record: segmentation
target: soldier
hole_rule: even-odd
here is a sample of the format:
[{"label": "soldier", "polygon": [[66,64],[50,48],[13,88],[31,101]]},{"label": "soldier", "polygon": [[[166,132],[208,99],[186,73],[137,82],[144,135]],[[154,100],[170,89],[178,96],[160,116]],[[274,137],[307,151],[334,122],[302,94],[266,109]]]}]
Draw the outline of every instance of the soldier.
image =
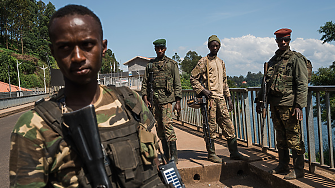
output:
[{"label": "soldier", "polygon": [[[144,102],[148,106],[154,105],[153,106],[155,118],[157,122],[156,131],[157,129],[157,134],[161,141],[164,153],[167,160],[173,160],[178,164],[178,157],[176,143],[177,138],[172,125],[173,124],[172,115],[172,103],[175,102],[174,109],[179,114],[181,109],[180,102],[182,95],[181,91],[182,91],[178,66],[177,62],[165,56],[166,48],[166,39],[158,39],[153,42],[157,56],[156,58],[151,60],[146,67],[144,78],[141,90]],[[148,89],[149,73],[151,70],[153,73],[153,104],[148,101]]]},{"label": "soldier", "polygon": [[[101,86],[97,84],[97,75],[101,67],[102,59],[107,49],[107,40],[103,40],[102,26],[99,18],[88,8],[78,5],[68,5],[54,12],[49,22],[48,29],[51,42],[50,46],[51,52],[64,76],[65,84],[65,89],[59,92],[57,96],[52,98],[51,103],[55,104],[52,109],[43,110],[44,117],[50,116],[49,120],[56,117],[51,111],[56,111],[60,114],[74,111],[91,104],[95,105],[98,128],[105,154],[105,160],[106,170],[113,187],[165,187],[158,175],[155,165],[147,161],[140,152],[144,144],[140,143],[138,131],[154,126],[155,122],[154,118],[138,94],[126,87],[120,88]],[[36,109],[49,100],[38,104],[34,109],[23,114],[17,122],[11,135],[11,145],[9,169],[10,173],[10,187],[91,187],[87,183],[87,179],[92,172],[87,172],[82,164],[81,155],[66,138],[66,125],[59,126],[60,119],[54,119],[51,125]],[[126,96],[132,105],[127,104]],[[132,112],[129,107],[133,105]]]},{"label": "soldier", "polygon": [[[210,51],[208,55],[200,59],[195,67],[191,72],[190,81],[195,92],[199,95],[204,95],[207,97],[209,106],[209,115],[208,120],[210,127],[210,133],[212,138],[215,138],[216,122],[223,131],[223,135],[227,138],[228,146],[230,153],[230,158],[236,160],[246,160],[249,158],[242,155],[238,152],[236,139],[234,127],[230,118],[229,112],[233,109],[233,107],[228,86],[227,81],[226,71],[224,62],[216,56],[220,48],[221,44],[219,38],[215,35],[213,35],[208,38],[208,47]],[[218,157],[215,153],[215,149],[214,142],[211,142],[211,145],[206,143],[208,154],[208,160],[217,163],[222,163],[222,159]],[[227,108],[225,98],[228,100],[229,110]]]},{"label": "soldier", "polygon": [[[280,29],[275,32],[278,49],[273,57],[268,61],[269,67],[266,76],[266,82],[269,87],[268,94],[268,101],[270,105],[272,119],[274,128],[276,129],[276,138],[279,157],[279,165],[274,169],[268,172],[272,174],[287,173],[289,172],[289,149],[292,149],[294,169],[283,178],[288,179],[292,179],[304,177],[304,157],[305,149],[301,134],[301,121],[303,118],[302,108],[306,107],[307,103],[308,81],[308,73],[306,64],[307,60],[302,54],[290,50],[289,44],[291,40],[291,29],[283,28],[285,29]],[[257,105],[256,109],[258,113],[261,113],[259,100],[263,91],[263,87],[256,99]]]}]

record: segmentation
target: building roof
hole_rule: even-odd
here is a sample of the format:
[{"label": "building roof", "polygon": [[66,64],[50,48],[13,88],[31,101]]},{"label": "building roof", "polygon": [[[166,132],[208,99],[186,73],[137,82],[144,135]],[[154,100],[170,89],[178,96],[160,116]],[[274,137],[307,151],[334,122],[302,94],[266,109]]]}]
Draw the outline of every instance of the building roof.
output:
[{"label": "building roof", "polygon": [[132,61],[138,58],[146,60],[148,60],[148,61],[154,58],[150,58],[141,56],[137,56],[124,63],[124,65],[126,65]]},{"label": "building roof", "polygon": [[[0,92],[10,92],[10,91],[9,84],[4,82],[1,82],[0,80]],[[19,91],[19,87],[15,85],[10,84],[12,85],[10,85],[11,87],[11,92],[14,92]],[[21,91],[31,91],[31,90],[24,88],[21,87]]]}]

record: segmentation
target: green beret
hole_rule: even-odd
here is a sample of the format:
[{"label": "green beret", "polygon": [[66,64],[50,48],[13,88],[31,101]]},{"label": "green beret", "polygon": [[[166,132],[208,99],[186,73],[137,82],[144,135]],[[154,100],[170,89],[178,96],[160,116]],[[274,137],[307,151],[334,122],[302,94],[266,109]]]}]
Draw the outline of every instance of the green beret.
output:
[{"label": "green beret", "polygon": [[217,41],[221,46],[220,39],[215,35],[213,35],[209,37],[208,40],[208,44],[213,41]]},{"label": "green beret", "polygon": [[165,48],[166,44],[166,40],[164,39],[158,39],[154,41],[153,44],[158,47],[160,46],[164,46]]}]

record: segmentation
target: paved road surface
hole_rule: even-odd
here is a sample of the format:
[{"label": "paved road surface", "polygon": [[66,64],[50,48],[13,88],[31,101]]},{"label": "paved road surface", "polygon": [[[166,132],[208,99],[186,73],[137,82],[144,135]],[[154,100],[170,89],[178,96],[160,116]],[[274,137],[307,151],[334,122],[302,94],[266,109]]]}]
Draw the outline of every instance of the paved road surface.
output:
[{"label": "paved road surface", "polygon": [[0,147],[0,179],[1,185],[0,187],[8,187],[9,185],[9,160],[10,140],[10,134],[17,120],[23,112],[22,112],[2,118],[0,118],[0,138],[1,142]]}]

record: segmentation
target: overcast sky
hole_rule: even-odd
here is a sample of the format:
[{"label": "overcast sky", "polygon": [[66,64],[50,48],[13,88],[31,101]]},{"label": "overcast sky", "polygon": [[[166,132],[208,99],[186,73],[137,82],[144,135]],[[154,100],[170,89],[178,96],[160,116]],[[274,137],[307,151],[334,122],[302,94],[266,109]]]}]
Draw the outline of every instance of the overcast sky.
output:
[{"label": "overcast sky", "polygon": [[[86,6],[96,13],[102,22],[104,31],[104,38],[108,40],[108,48],[114,52],[117,59],[122,64],[136,56],[154,57],[155,53],[152,42],[159,38],[165,38],[167,42],[167,56],[171,57],[177,52],[182,59],[189,50],[195,51],[203,57],[208,53],[207,40],[210,35],[215,34],[221,39],[222,46],[218,56],[226,62],[227,75],[234,76],[245,75],[250,71],[256,73],[263,70],[263,63],[271,58],[277,48],[273,33],[279,28],[289,28],[293,30],[292,34],[291,49],[299,51],[312,61],[314,71],[321,67],[328,67],[335,59],[335,47],[333,42],[324,44],[319,40],[322,35],[318,33],[318,29],[328,21],[334,21],[335,0],[283,0],[279,1],[265,0],[209,0],[205,1],[193,0],[183,0],[179,1],[173,0],[164,1],[150,0],[133,1],[91,0],[51,0],[57,9],[68,4],[80,4]],[[127,70],[127,66],[122,66],[122,70]],[[43,0],[46,4],[49,0]]]}]

